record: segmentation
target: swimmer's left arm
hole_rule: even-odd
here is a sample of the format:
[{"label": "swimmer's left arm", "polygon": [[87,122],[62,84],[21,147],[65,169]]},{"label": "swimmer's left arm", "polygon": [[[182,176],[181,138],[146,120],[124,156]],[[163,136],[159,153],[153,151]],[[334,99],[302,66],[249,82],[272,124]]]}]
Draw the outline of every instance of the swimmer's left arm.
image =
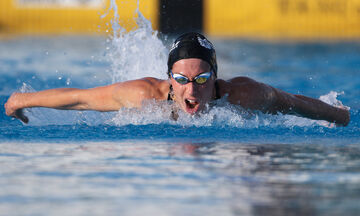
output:
[{"label": "swimmer's left arm", "polygon": [[283,91],[262,83],[256,81],[246,77],[238,77],[229,81],[228,84],[224,85],[229,95],[228,100],[234,104],[238,104],[247,109],[259,110],[265,113],[270,113],[275,114],[279,112],[285,114],[291,114],[317,120],[324,120],[345,126],[349,123],[350,119],[349,111],[345,109],[332,106],[317,99],[315,99],[301,95],[296,95],[289,93]]},{"label": "swimmer's left arm", "polygon": [[301,95],[295,95],[273,88],[276,95],[276,99],[272,106],[272,110],[281,112],[285,114],[293,114],[317,120],[324,120],[335,123],[338,125],[346,126],[350,121],[350,114],[348,110],[330,105],[320,100]]}]

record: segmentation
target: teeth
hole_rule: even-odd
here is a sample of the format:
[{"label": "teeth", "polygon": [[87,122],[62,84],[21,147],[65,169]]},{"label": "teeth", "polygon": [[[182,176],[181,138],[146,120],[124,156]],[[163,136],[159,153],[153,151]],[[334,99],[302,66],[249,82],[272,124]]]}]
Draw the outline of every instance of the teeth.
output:
[{"label": "teeth", "polygon": [[189,99],[188,99],[186,100],[190,103],[195,103],[197,101]]}]

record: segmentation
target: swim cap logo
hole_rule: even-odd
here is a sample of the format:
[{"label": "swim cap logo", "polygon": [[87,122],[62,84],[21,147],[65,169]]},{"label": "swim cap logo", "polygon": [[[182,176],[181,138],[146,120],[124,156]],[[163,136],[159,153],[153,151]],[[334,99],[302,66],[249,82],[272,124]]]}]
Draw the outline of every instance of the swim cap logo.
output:
[{"label": "swim cap logo", "polygon": [[171,48],[170,51],[171,52],[179,46],[177,45],[181,42],[179,41],[175,42],[177,43],[173,43]]},{"label": "swim cap logo", "polygon": [[204,47],[208,49],[213,49],[213,46],[212,45],[206,38],[202,39],[199,37],[197,37],[198,39],[199,44]]}]

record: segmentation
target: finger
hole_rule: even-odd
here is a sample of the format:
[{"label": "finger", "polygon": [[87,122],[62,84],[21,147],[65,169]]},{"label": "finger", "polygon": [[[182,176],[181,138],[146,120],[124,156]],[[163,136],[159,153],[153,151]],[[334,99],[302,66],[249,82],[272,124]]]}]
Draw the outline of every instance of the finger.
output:
[{"label": "finger", "polygon": [[12,111],[11,113],[8,103],[8,102],[4,104],[5,112],[5,113],[7,116],[11,116],[12,115]]},{"label": "finger", "polygon": [[15,111],[15,117],[19,119],[25,123],[28,123],[29,119],[28,121],[28,117],[25,116],[22,109],[19,109]]}]

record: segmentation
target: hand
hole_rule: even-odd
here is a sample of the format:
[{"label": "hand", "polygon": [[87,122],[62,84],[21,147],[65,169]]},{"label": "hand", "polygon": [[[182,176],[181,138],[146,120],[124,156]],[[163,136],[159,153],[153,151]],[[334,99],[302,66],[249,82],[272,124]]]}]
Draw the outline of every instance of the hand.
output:
[{"label": "hand", "polygon": [[350,120],[350,116],[349,107],[343,106],[338,106],[338,112],[339,120],[340,121],[336,122],[336,126],[347,126],[349,124]]},{"label": "hand", "polygon": [[350,107],[345,106],[340,102],[339,104],[333,105],[339,109],[338,112],[340,114],[338,114],[341,119],[341,123],[336,123],[336,126],[347,126],[349,124],[350,120],[350,111],[349,113]]},{"label": "hand", "polygon": [[19,119],[25,123],[28,123],[28,118],[24,115],[23,110],[20,106],[20,102],[21,100],[19,98],[21,94],[22,93],[13,93],[5,104],[4,106],[5,108],[6,115],[14,117],[18,119]]}]

